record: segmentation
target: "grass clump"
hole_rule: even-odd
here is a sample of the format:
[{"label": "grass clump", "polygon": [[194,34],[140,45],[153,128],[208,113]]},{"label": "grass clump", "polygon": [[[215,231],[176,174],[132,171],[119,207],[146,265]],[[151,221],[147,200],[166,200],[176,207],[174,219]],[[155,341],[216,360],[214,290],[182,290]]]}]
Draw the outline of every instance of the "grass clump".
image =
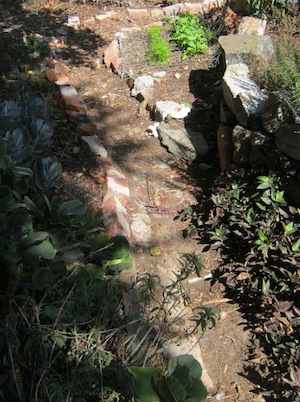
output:
[{"label": "grass clump", "polygon": [[190,56],[194,56],[205,52],[209,50],[208,43],[214,36],[213,32],[208,28],[202,24],[200,22],[197,16],[189,13],[186,13],[175,19],[173,25],[174,31],[171,37],[171,41],[175,42],[182,52],[182,60],[186,59]]},{"label": "grass clump", "polygon": [[162,34],[162,28],[158,26],[151,26],[148,30],[150,41],[149,51],[147,59],[150,64],[154,65],[158,64],[163,65],[167,64],[171,54],[170,47],[168,43],[163,39]]}]

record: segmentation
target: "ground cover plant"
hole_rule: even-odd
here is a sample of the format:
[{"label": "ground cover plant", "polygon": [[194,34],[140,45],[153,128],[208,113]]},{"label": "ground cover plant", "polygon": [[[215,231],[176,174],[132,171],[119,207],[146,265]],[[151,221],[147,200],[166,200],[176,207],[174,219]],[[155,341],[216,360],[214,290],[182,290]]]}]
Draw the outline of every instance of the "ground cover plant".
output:
[{"label": "ground cover plant", "polygon": [[285,401],[298,400],[300,396],[300,356],[299,352],[300,318],[300,306],[299,302],[300,288],[299,266],[300,250],[300,209],[288,204],[278,176],[273,172],[263,174],[257,170],[238,169],[230,172],[224,177],[216,179],[209,198],[203,198],[198,210],[191,215],[195,223],[191,228],[191,233],[202,241],[210,243],[212,248],[220,251],[223,261],[223,265],[216,276],[225,283],[229,293],[233,299],[239,302],[265,354],[265,358],[251,368],[262,376],[261,386],[265,391],[265,395],[272,400]]},{"label": "ground cover plant", "polygon": [[151,26],[148,30],[150,40],[148,56],[148,60],[150,64],[160,64],[162,65],[167,64],[171,53],[169,44],[166,42],[162,36],[163,31],[161,27],[157,26]]},{"label": "ground cover plant", "polygon": [[200,22],[197,16],[189,13],[185,13],[180,16],[174,20],[173,25],[173,32],[170,40],[176,44],[182,52],[182,60],[186,59],[190,56],[195,56],[205,52],[209,49],[208,43],[214,36],[211,30],[204,25]]}]

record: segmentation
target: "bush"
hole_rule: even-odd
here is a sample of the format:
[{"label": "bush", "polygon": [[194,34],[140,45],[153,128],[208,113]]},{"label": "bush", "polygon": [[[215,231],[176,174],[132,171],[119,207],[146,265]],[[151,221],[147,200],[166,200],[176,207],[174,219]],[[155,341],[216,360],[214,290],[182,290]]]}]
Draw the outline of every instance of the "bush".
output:
[{"label": "bush", "polygon": [[282,401],[299,400],[300,396],[299,366],[300,362],[299,345],[300,309],[299,299],[300,291],[299,269],[300,257],[300,210],[288,205],[278,177],[272,172],[266,175],[259,175],[255,170],[249,171],[239,169],[228,173],[226,177],[219,178],[215,183],[210,200],[204,199],[200,206],[200,210],[194,213],[195,224],[192,230],[197,232],[202,241],[210,243],[213,249],[219,249],[224,263],[224,270],[218,273],[225,282],[230,295],[240,303],[247,317],[267,356],[261,372],[269,374],[261,381],[266,387],[273,390],[272,399]]},{"label": "bush", "polygon": [[255,12],[259,14],[275,15],[279,12],[283,15],[286,9],[288,4],[288,0],[248,0]]},{"label": "bush", "polygon": [[271,90],[275,90],[280,88],[288,91],[297,108],[300,108],[300,53],[296,46],[289,42],[286,38],[283,42],[276,40],[276,51],[273,60],[269,66],[264,66],[258,69],[255,69],[253,73],[254,79],[258,82],[266,86]]}]

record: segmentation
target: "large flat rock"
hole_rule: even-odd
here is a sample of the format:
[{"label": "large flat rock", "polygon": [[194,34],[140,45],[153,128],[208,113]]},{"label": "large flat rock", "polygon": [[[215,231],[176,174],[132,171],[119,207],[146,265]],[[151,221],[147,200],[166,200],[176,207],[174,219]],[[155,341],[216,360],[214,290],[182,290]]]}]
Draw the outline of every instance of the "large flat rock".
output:
[{"label": "large flat rock", "polygon": [[225,53],[225,57],[226,65],[240,63],[246,63],[254,56],[266,63],[270,61],[274,52],[274,49],[271,37],[266,35],[262,36],[255,35],[251,35],[231,34],[232,35],[220,36],[218,40],[223,49]]}]

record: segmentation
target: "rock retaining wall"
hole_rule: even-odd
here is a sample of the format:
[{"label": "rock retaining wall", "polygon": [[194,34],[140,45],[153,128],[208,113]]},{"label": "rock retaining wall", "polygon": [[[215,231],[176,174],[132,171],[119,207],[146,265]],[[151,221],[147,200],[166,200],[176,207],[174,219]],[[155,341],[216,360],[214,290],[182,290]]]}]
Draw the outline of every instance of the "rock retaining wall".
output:
[{"label": "rock retaining wall", "polygon": [[240,165],[252,165],[257,164],[278,170],[282,176],[287,190],[296,204],[300,207],[300,145],[300,111],[296,109],[288,94],[283,91],[275,91],[270,93],[266,90],[259,87],[249,76],[249,66],[253,58],[264,63],[269,63],[274,52],[273,44],[270,37],[263,35],[262,27],[266,24],[257,18],[247,17],[247,25],[242,23],[239,29],[244,34],[230,35],[220,37],[219,42],[223,49],[226,68],[222,82],[222,92],[223,98],[220,109],[220,124],[218,132],[218,147],[221,171],[226,171],[234,163]]}]

